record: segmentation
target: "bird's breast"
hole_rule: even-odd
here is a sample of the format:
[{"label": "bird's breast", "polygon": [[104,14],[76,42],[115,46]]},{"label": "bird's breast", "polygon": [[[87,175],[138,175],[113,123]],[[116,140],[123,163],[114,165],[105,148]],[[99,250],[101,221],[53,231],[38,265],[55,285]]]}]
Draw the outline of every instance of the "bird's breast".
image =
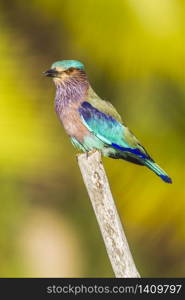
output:
[{"label": "bird's breast", "polygon": [[78,141],[82,142],[85,136],[90,134],[89,130],[85,127],[81,120],[78,110],[79,106],[79,103],[68,103],[68,105],[65,105],[65,103],[63,103],[59,105],[58,106],[56,101],[55,104],[55,110],[67,133],[70,137],[75,137]]}]

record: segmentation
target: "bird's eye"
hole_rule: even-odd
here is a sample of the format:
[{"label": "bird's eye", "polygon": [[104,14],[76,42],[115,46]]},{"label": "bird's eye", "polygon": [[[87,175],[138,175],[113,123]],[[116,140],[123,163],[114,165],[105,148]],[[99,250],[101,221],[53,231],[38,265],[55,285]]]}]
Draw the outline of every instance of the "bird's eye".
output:
[{"label": "bird's eye", "polygon": [[74,71],[75,68],[71,67],[69,68],[65,71],[67,74],[69,74]]}]

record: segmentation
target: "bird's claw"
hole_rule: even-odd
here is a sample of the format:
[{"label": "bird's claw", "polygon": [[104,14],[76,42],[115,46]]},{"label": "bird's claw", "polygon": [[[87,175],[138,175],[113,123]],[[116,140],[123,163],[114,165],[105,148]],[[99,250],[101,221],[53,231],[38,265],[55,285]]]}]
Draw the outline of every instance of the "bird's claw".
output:
[{"label": "bird's claw", "polygon": [[87,158],[91,155],[97,151],[99,151],[97,149],[93,149],[93,150],[86,152],[86,158]]}]

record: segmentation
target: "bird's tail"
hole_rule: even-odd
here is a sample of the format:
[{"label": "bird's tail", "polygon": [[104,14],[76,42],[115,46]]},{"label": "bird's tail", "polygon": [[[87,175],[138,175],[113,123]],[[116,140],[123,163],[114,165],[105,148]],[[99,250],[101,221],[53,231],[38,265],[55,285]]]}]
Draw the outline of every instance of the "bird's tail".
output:
[{"label": "bird's tail", "polygon": [[171,179],[163,169],[158,166],[155,162],[148,160],[146,160],[144,164],[150,169],[164,181],[167,183],[172,183],[172,180]]}]

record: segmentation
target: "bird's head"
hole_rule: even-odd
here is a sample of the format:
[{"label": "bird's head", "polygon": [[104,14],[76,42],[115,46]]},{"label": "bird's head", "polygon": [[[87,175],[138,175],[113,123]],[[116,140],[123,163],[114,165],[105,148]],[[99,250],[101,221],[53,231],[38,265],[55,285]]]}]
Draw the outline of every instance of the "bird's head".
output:
[{"label": "bird's head", "polygon": [[84,66],[81,62],[74,60],[61,60],[63,61],[58,61],[52,64],[50,69],[45,72],[44,73],[45,76],[53,78],[55,83],[57,84],[69,79],[72,77],[80,75],[85,74],[84,70]]}]

